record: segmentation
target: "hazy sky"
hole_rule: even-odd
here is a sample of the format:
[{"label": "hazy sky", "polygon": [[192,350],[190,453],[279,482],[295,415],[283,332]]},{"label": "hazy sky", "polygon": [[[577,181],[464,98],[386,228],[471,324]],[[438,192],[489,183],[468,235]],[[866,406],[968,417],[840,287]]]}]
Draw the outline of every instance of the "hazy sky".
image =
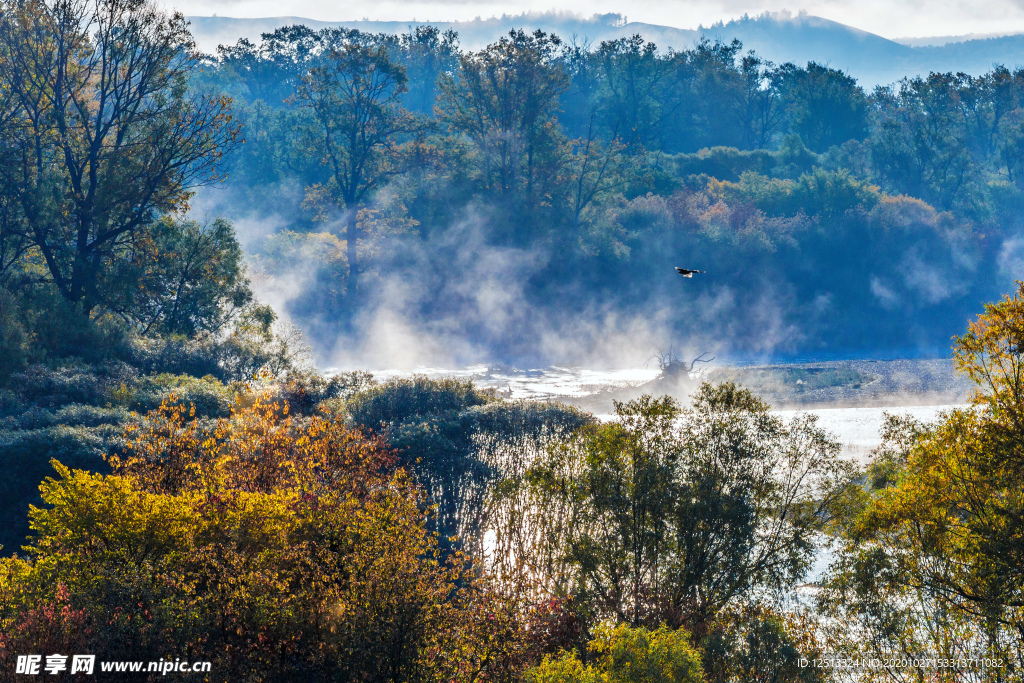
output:
[{"label": "hazy sky", "polygon": [[595,13],[614,12],[626,15],[629,20],[654,23],[683,28],[692,28],[749,14],[787,9],[795,13],[801,10],[888,37],[959,35],[974,33],[1007,33],[1024,31],[1024,0],[864,0],[799,0],[799,4],[769,4],[756,0],[382,0],[372,2],[361,0],[174,0],[162,0],[189,15],[251,17],[296,16],[333,21],[362,19],[387,20],[462,20],[528,11],[564,10],[589,16]]}]

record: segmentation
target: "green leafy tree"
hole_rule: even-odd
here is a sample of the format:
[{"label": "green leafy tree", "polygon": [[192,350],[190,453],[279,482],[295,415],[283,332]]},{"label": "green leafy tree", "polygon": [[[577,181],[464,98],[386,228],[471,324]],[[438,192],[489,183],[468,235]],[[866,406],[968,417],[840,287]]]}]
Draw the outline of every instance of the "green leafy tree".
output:
[{"label": "green leafy tree", "polygon": [[437,98],[439,94],[439,82],[442,75],[456,72],[459,63],[458,34],[452,29],[441,32],[437,27],[421,25],[400,37],[400,50],[401,60],[406,68],[408,80],[404,103],[409,110],[426,116],[433,116]]},{"label": "green leafy tree", "polygon": [[479,390],[467,381],[452,379],[433,380],[425,377],[397,379],[360,391],[347,403],[346,410],[353,423],[362,428],[387,434],[389,442],[397,450],[402,465],[415,475],[436,508],[430,523],[445,538],[457,536],[464,549],[476,557],[482,556],[483,536],[490,524],[489,502],[493,488],[522,469],[525,457],[535,456],[594,419],[582,411],[561,405],[497,401],[492,393]]},{"label": "green leafy tree", "polygon": [[805,69],[788,63],[781,66],[776,74],[788,108],[790,131],[797,133],[808,147],[815,152],[824,152],[831,146],[841,144],[851,139],[861,140],[867,136],[868,101],[862,89],[852,77],[838,70],[810,61]]},{"label": "green leafy tree", "polygon": [[561,139],[557,127],[557,97],[567,87],[567,79],[557,60],[560,39],[540,31],[530,34],[516,30],[480,52],[461,56],[459,73],[443,78],[439,105],[442,119],[457,133],[464,135],[472,141],[476,152],[475,165],[482,190],[495,196],[497,205],[510,218],[521,212],[525,217],[519,226],[526,235],[536,232],[535,213],[555,188]]},{"label": "green leafy tree", "polygon": [[819,532],[843,496],[847,466],[835,458],[837,447],[808,417],[786,424],[770,414],[767,405],[744,390],[727,383],[717,387],[703,385],[690,408],[683,410],[671,399],[645,397],[616,407],[616,421],[581,430],[577,437],[534,463],[506,493],[511,508],[520,511],[515,523],[498,528],[498,571],[511,576],[539,576],[548,593],[575,595],[595,619],[609,618],[633,626],[683,626],[702,639],[718,613],[728,604],[784,590],[805,573]]},{"label": "green leafy tree", "polygon": [[181,221],[165,218],[152,227],[148,239],[136,241],[134,258],[110,275],[119,282],[108,288],[121,296],[108,302],[107,308],[117,313],[144,335],[160,335],[175,334],[194,337],[202,333],[219,333],[241,310],[252,302],[252,294],[244,275],[243,254],[230,223],[221,218],[206,225],[193,221]]},{"label": "green leafy tree", "polygon": [[0,88],[18,103],[17,134],[10,140],[18,150],[16,195],[23,215],[22,230],[45,264],[47,279],[66,299],[88,313],[108,300],[107,271],[125,260],[159,215],[184,209],[195,186],[217,180],[223,154],[233,145],[239,129],[231,122],[229,98],[192,93],[188,79],[198,57],[183,15],[165,15],[150,4],[124,0],[74,0],[70,2],[11,1],[3,4],[0,30]]},{"label": "green leafy tree", "polygon": [[768,147],[776,133],[781,130],[786,114],[779,87],[779,78],[772,62],[761,58],[752,51],[740,58],[739,70],[743,80],[743,90],[740,111],[741,124],[744,136],[743,145],[745,149],[763,149]]},{"label": "green leafy tree", "polygon": [[309,188],[307,199],[316,205],[331,203],[344,209],[346,224],[346,250],[348,265],[347,293],[351,297],[357,296],[360,265],[357,252],[359,212],[378,189],[402,170],[399,155],[399,137],[415,128],[415,119],[402,105],[402,97],[408,90],[406,70],[396,58],[394,47],[386,36],[373,36],[345,29],[327,29],[322,37],[322,51],[312,63],[296,93],[296,99],[313,112],[325,164],[330,168],[331,180],[327,185]]},{"label": "green leafy tree", "polygon": [[671,107],[666,107],[660,99],[673,75],[672,64],[659,57],[655,43],[644,40],[640,34],[631,37],[602,42],[593,56],[601,65],[601,108],[611,137],[620,139],[635,151],[657,140],[665,118],[674,113]]},{"label": "green leafy tree", "polygon": [[877,130],[870,143],[873,162],[880,178],[894,190],[925,199],[946,210],[973,199],[978,194],[971,188],[979,170],[978,161],[972,154],[966,119],[960,105],[959,78],[951,74],[933,74],[925,78],[905,79],[898,84],[887,88],[877,88],[873,97],[878,118]]}]

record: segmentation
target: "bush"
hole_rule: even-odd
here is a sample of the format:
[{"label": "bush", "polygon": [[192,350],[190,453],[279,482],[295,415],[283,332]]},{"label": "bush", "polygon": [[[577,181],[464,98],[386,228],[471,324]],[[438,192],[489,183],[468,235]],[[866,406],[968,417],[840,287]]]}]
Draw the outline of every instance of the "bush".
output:
[{"label": "bush", "polygon": [[343,401],[371,387],[375,384],[371,373],[360,371],[345,372],[326,377],[315,371],[305,371],[298,370],[287,373],[281,385],[282,397],[287,401],[292,411],[301,414],[309,414],[327,401],[326,409],[337,414],[339,407],[339,400]]},{"label": "bush", "polygon": [[624,624],[613,626],[606,624],[596,629],[596,637],[587,645],[594,658],[594,665],[584,665],[575,652],[569,652],[556,659],[547,658],[537,667],[528,672],[527,679],[530,683],[701,683],[703,678],[699,654],[690,646],[688,634],[682,630],[671,630],[664,626],[652,631],[642,628],[631,628]]},{"label": "bush", "polygon": [[110,402],[117,387],[134,383],[138,376],[136,370],[123,362],[110,362],[97,366],[69,362],[55,367],[34,365],[12,377],[12,388],[23,402],[49,407],[57,407],[73,403],[78,403],[95,405]]},{"label": "bush", "polygon": [[197,417],[225,417],[229,415],[234,403],[236,391],[213,376],[194,377],[186,374],[163,373],[142,378],[135,387],[124,387],[124,394],[120,396],[122,404],[140,412],[146,412],[157,409],[164,401],[172,404],[194,407]]},{"label": "bush", "polygon": [[382,384],[370,387],[356,395],[348,405],[348,411],[354,424],[365,428],[376,429],[393,426],[414,417],[455,413],[476,405],[482,405],[494,399],[493,392],[478,390],[471,381],[452,378],[433,380],[422,375],[411,378],[394,379]]},{"label": "bush", "polygon": [[0,430],[0,468],[4,473],[0,486],[0,544],[8,552],[20,548],[29,530],[27,516],[30,504],[41,504],[39,497],[39,483],[52,472],[51,460],[58,459],[74,467],[96,471],[106,469],[104,458],[110,446],[121,430],[119,426],[107,425],[96,428],[56,424],[45,428],[22,430]]},{"label": "bush", "polygon": [[192,339],[179,335],[170,335],[162,338],[138,337],[133,339],[130,349],[130,362],[146,374],[160,373],[185,374],[200,377],[207,375],[221,376],[221,371],[217,344],[211,334]]},{"label": "bush", "polygon": [[129,350],[129,332],[121,320],[111,315],[92,317],[85,315],[75,305],[70,303],[52,287],[33,287],[23,291],[17,298],[26,331],[30,336],[32,360],[39,362],[50,362],[67,358],[78,358],[87,363],[99,364],[109,360],[124,359]]}]

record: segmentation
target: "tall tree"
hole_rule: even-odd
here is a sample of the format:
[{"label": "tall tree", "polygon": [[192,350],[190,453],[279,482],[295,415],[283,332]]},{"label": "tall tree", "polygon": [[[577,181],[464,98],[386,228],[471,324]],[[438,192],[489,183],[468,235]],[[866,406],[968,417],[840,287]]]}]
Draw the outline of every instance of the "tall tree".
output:
[{"label": "tall tree", "polygon": [[522,210],[529,217],[543,198],[547,181],[553,180],[551,161],[557,157],[560,143],[556,114],[559,96],[567,86],[567,79],[557,59],[560,39],[540,31],[529,34],[517,29],[478,53],[461,56],[459,75],[445,78],[442,82],[440,106],[443,118],[458,132],[467,136],[474,144],[478,153],[480,177],[485,190],[497,193],[508,216]]},{"label": "tall tree", "polygon": [[358,294],[359,261],[357,252],[359,211],[381,186],[401,171],[399,156],[399,137],[414,130],[416,119],[401,105],[402,97],[407,91],[406,69],[395,58],[394,40],[386,35],[374,36],[347,29],[328,29],[322,32],[324,50],[306,74],[297,92],[297,99],[313,112],[320,137],[324,159],[332,174],[329,187],[310,188],[310,197],[333,197],[345,210],[348,274],[347,290],[350,297]]},{"label": "tall tree", "polygon": [[401,60],[407,70],[409,88],[403,100],[406,107],[412,111],[423,115],[432,116],[439,91],[439,78],[441,74],[454,72],[458,66],[459,47],[458,34],[452,29],[442,32],[434,26],[417,26],[414,30],[401,36],[400,43]]},{"label": "tall tree", "polygon": [[[1011,680],[1024,666],[1024,497],[1020,483],[1024,475],[1024,283],[1018,282],[1017,291],[986,307],[954,345],[954,364],[975,383],[970,406],[943,413],[935,424],[926,425],[890,417],[886,445],[866,474],[874,491],[848,530],[848,539],[821,598],[829,620],[858,635],[848,650],[880,657],[904,656],[933,648],[945,657],[988,658],[1000,663],[983,680]],[[928,673],[925,663],[908,670],[906,675],[922,681]]]},{"label": "tall tree", "polygon": [[507,504],[530,511],[497,528],[499,571],[540,579],[551,592],[574,594],[596,619],[609,618],[632,625],[687,627],[698,639],[706,634],[717,614],[729,604],[775,594],[801,577],[809,565],[816,531],[821,529],[841,491],[846,466],[835,458],[837,447],[809,418],[786,423],[770,414],[766,403],[732,384],[704,385],[699,389],[692,407],[684,411],[671,399],[646,396],[626,404],[616,404],[617,421],[581,429],[574,439],[537,460],[517,482],[503,489]]},{"label": "tall tree", "polygon": [[660,101],[659,95],[665,88],[665,81],[671,77],[671,66],[658,56],[656,45],[643,39],[640,34],[601,43],[595,55],[602,67],[602,87],[601,91],[602,109],[607,118],[612,137],[617,137],[632,148],[642,147],[656,140],[661,130],[662,121],[667,112]]},{"label": "tall tree", "polygon": [[877,129],[871,140],[872,157],[879,176],[893,190],[926,199],[942,209],[949,209],[977,194],[969,191],[980,167],[971,151],[972,139],[969,130],[969,120],[961,103],[962,80],[952,73],[940,74],[934,73],[925,78],[904,79],[895,85],[876,89],[873,98],[878,118]]},{"label": "tall tree", "polygon": [[780,97],[777,75],[772,62],[762,59],[752,51],[740,59],[739,69],[744,85],[739,113],[743,132],[743,144],[746,149],[762,149],[768,147],[774,134],[780,129],[785,117],[785,109]]},{"label": "tall tree", "polygon": [[789,108],[790,130],[800,135],[805,144],[814,152],[824,152],[831,146],[841,144],[851,139],[863,139],[867,133],[867,122],[868,103],[865,94],[854,78],[836,69],[810,62],[805,69],[789,63],[782,65],[778,71],[779,85]]},{"label": "tall tree", "polygon": [[[20,134],[18,123],[20,107],[8,88],[0,80],[0,285],[10,285],[13,279],[23,275],[20,262],[32,244],[25,237],[22,221],[23,217],[17,197],[18,177],[17,170],[17,141]],[[4,53],[0,50],[0,62],[5,59]]]},{"label": "tall tree", "polygon": [[196,186],[217,180],[222,155],[235,141],[239,130],[231,121],[229,98],[191,93],[188,78],[199,57],[182,14],[164,15],[154,4],[132,0],[4,0],[0,8],[0,81],[20,107],[17,158],[18,194],[25,234],[42,255],[49,279],[63,297],[88,314],[105,300],[105,275],[111,266],[128,255],[133,241],[144,233],[158,215],[184,209]]}]

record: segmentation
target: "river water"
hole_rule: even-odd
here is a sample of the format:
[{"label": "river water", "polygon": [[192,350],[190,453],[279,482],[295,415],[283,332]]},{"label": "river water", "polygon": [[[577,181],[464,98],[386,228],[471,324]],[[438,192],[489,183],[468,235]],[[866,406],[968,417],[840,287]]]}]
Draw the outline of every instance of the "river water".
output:
[{"label": "river water", "polygon": [[[601,391],[638,387],[656,378],[659,373],[658,367],[652,363],[645,366],[615,369],[593,369],[555,366],[533,369],[524,369],[507,366],[477,365],[454,369],[423,367],[414,372],[432,377],[456,377],[473,380],[478,386],[496,389],[508,398],[534,400],[578,399]],[[870,451],[881,443],[880,430],[884,421],[884,413],[909,414],[921,421],[932,421],[943,411],[955,407],[954,405],[901,405],[894,399],[891,406],[864,407],[816,408],[801,410],[779,410],[774,412],[786,419],[800,413],[811,413],[818,417],[819,425],[834,435],[842,445],[844,455],[862,463],[868,458]],[[384,370],[373,372],[378,380],[412,374],[407,371]],[[596,413],[598,419],[612,419],[610,414]]]}]

